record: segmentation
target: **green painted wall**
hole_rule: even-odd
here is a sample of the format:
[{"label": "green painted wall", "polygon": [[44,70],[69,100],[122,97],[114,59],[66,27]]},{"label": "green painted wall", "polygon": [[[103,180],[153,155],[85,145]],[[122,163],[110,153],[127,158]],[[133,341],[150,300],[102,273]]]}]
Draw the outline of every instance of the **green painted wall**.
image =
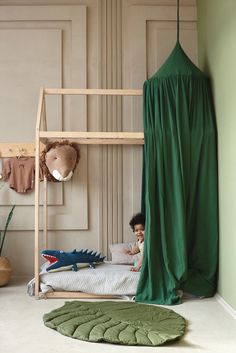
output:
[{"label": "green painted wall", "polygon": [[220,227],[220,257],[219,280],[218,292],[226,302],[236,309],[236,0],[197,0],[198,15],[199,51],[199,67],[209,74],[212,80],[213,93],[214,97],[218,130],[219,177],[219,205]]}]

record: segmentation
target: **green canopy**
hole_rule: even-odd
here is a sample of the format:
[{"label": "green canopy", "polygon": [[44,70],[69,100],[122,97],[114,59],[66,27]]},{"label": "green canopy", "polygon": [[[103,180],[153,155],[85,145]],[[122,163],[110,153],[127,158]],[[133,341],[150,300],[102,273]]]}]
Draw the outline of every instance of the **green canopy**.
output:
[{"label": "green canopy", "polygon": [[158,70],[156,74],[144,83],[144,150],[142,208],[146,216],[144,255],[140,279],[135,300],[142,302],[162,304],[176,304],[180,302],[179,289],[197,296],[212,296],[216,292],[218,257],[218,192],[217,169],[217,137],[215,117],[209,80],[191,61],[185,53],[177,39],[176,46],[163,66]]}]

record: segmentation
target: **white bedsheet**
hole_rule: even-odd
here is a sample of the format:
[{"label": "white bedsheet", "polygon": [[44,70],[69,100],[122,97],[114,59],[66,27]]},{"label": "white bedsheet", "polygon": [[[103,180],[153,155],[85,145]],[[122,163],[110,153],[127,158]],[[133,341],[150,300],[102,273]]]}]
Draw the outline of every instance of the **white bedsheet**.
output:
[{"label": "white bedsheet", "polygon": [[40,274],[40,287],[42,292],[45,293],[49,291],[78,291],[95,294],[109,295],[107,294],[116,295],[135,295],[140,274],[139,272],[130,272],[130,265],[113,265],[107,262],[97,265],[95,269],[89,268],[82,268],[75,272],[69,270],[65,271],[46,273]]}]

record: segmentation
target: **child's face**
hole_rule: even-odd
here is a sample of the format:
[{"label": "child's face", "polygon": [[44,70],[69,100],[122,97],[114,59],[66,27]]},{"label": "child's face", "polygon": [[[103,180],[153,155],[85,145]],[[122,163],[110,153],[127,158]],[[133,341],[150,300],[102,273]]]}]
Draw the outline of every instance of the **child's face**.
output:
[{"label": "child's face", "polygon": [[139,241],[142,242],[144,241],[144,226],[141,224],[138,224],[134,225],[134,233]]}]

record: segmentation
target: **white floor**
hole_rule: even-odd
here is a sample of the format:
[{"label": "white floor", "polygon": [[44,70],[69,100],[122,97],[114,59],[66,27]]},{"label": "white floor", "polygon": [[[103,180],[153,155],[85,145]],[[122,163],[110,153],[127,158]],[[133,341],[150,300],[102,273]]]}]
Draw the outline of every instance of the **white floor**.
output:
[{"label": "white floor", "polygon": [[53,309],[63,305],[65,301],[60,299],[36,300],[26,294],[26,280],[20,279],[13,279],[8,286],[0,288],[0,353],[90,353],[132,353],[162,352],[191,353],[209,352],[216,353],[236,353],[236,321],[215,298],[203,299],[188,299],[181,305],[169,307],[183,316],[188,322],[188,328],[186,334],[180,341],[160,347],[141,347],[123,346],[107,344],[99,344],[84,342],[66,337],[44,326],[42,319],[43,315]]}]

